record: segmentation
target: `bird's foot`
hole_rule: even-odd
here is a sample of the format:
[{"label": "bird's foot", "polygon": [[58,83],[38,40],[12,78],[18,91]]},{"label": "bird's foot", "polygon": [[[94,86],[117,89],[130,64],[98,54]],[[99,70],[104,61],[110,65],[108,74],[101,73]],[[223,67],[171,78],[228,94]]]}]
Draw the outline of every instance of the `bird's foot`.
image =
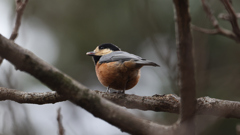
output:
[{"label": "bird's foot", "polygon": [[121,94],[125,94],[125,90],[120,90],[116,93]]},{"label": "bird's foot", "polygon": [[111,93],[111,91],[109,87],[108,86],[106,92],[109,93]]}]

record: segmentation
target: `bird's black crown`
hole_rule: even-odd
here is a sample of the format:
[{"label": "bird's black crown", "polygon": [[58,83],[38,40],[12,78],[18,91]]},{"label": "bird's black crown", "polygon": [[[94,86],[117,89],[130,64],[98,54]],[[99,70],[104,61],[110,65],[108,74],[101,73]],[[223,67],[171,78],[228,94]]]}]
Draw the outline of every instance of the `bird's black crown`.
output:
[{"label": "bird's black crown", "polygon": [[120,51],[121,49],[115,45],[114,45],[110,43],[107,43],[99,45],[99,50],[105,49],[109,49],[113,51]]}]

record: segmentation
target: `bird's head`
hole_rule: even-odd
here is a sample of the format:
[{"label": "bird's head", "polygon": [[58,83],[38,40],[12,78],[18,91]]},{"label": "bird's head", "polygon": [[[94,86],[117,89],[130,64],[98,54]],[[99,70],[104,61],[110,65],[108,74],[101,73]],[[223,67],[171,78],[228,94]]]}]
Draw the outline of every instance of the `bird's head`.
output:
[{"label": "bird's head", "polygon": [[106,44],[102,44],[98,46],[97,46],[95,50],[90,52],[87,52],[86,55],[91,56],[92,56],[95,63],[96,64],[99,60],[101,57],[102,56],[110,53],[114,51],[121,51],[121,49],[115,45],[114,45],[110,43],[104,43]]},{"label": "bird's head", "polygon": [[114,51],[120,51],[121,49],[115,45],[114,45],[110,43],[104,43],[106,44],[102,44],[98,46],[97,46],[95,50],[90,52],[87,52],[86,55],[91,56],[102,56],[110,53]]}]

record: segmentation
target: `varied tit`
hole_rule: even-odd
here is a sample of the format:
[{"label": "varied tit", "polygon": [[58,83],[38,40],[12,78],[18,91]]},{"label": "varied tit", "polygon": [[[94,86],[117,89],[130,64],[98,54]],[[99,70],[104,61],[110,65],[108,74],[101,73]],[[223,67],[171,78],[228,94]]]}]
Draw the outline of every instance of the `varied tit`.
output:
[{"label": "varied tit", "polygon": [[115,45],[108,43],[97,46],[95,50],[91,52],[87,52],[86,55],[92,56],[95,64],[95,68],[98,80],[102,83],[101,84],[107,87],[107,92],[109,91],[110,93],[110,88],[117,90],[124,93],[125,91],[130,89],[134,87],[138,82],[140,77],[140,69],[144,66],[159,66],[159,65],[151,61],[142,58],[136,55],[123,51],[121,51],[121,49]]}]

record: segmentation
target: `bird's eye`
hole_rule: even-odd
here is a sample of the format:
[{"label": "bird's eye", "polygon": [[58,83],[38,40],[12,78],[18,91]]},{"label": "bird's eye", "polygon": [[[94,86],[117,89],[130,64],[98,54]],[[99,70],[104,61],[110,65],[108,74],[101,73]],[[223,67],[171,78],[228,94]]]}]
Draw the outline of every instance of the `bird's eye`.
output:
[{"label": "bird's eye", "polygon": [[100,46],[99,49],[104,49],[104,47],[102,46]]}]

